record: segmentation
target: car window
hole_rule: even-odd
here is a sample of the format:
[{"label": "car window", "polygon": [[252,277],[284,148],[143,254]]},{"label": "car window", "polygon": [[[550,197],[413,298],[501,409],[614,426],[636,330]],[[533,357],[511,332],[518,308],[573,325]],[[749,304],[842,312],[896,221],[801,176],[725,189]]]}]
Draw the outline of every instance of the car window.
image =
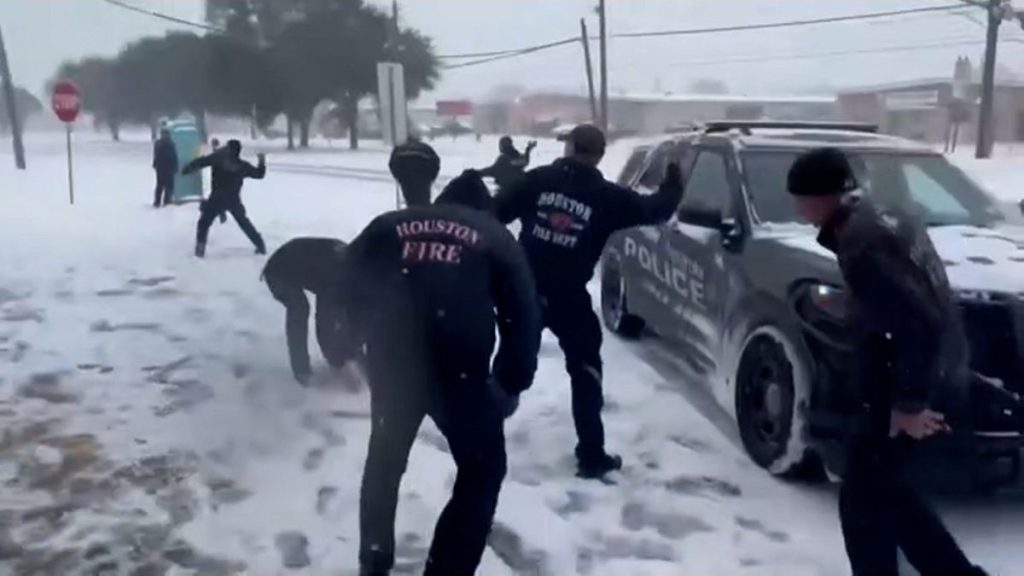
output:
[{"label": "car window", "polygon": [[914,204],[933,214],[936,219],[942,221],[961,221],[970,217],[968,211],[943,185],[930,175],[918,164],[903,163],[901,168],[910,199]]},{"label": "car window", "polygon": [[[942,225],[959,224],[988,225],[1002,218],[998,210],[980,187],[943,157],[937,155],[880,153],[873,152],[863,154],[853,153],[848,156],[863,193],[880,203],[900,210],[920,219],[928,225]],[[801,221],[794,202],[787,189],[787,173],[800,151],[750,150],[743,153],[742,160],[747,192],[760,222],[785,223]]]},{"label": "car window", "polygon": [[636,187],[638,191],[644,194],[650,194],[657,190],[664,178],[666,168],[669,161],[669,146],[662,144],[652,154],[650,159]]},{"label": "car window", "polygon": [[720,210],[724,214],[729,213],[731,206],[731,187],[729,181],[728,168],[725,156],[718,152],[705,150],[700,152],[688,175],[685,194],[681,205],[681,209]]},{"label": "car window", "polygon": [[628,187],[632,184],[638,172],[642,169],[650,151],[648,146],[636,148],[632,153],[621,171],[617,182],[619,185]]}]

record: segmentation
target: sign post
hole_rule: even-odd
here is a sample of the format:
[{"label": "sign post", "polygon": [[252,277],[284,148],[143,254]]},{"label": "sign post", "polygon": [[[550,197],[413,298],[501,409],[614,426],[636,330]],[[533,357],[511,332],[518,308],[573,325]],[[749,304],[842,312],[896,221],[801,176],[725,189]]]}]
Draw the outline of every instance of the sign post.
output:
[{"label": "sign post", "polygon": [[80,93],[76,85],[69,81],[60,81],[54,87],[51,99],[51,106],[57,117],[65,124],[66,130],[67,157],[68,163],[69,199],[72,206],[74,203],[73,161],[71,139],[72,124],[79,115],[81,107]]},{"label": "sign post", "polygon": [[[406,142],[408,135],[407,105],[404,82],[404,69],[401,63],[381,62],[377,64],[378,80],[378,97],[382,137],[386,145],[394,147]],[[401,207],[401,198],[399,189],[396,182],[396,207]]]}]

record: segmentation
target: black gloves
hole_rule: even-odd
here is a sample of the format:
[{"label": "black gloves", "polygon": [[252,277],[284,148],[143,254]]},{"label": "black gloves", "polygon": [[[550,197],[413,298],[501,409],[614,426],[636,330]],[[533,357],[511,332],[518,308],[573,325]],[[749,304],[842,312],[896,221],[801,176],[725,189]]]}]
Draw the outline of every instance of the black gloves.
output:
[{"label": "black gloves", "polygon": [[666,172],[662,184],[663,187],[680,188],[683,186],[682,172],[679,163],[673,162],[666,167]]},{"label": "black gloves", "polygon": [[519,396],[508,392],[501,385],[495,377],[491,376],[488,380],[488,386],[496,402],[500,414],[506,419],[516,412],[519,404]]}]

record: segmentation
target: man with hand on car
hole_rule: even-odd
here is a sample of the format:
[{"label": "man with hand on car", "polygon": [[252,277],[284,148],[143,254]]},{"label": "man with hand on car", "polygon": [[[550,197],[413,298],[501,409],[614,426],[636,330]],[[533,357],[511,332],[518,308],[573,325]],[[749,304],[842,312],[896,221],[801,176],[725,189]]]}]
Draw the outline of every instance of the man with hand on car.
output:
[{"label": "man with hand on car", "polygon": [[788,175],[788,188],[804,218],[820,229],[819,244],[835,253],[848,291],[851,326],[858,339],[856,346],[859,385],[864,413],[848,446],[847,463],[840,498],[840,518],[848,556],[855,576],[898,576],[897,549],[924,575],[982,576],[985,572],[971,564],[934,512],[900,475],[908,450],[915,442],[950,430],[942,414],[931,409],[936,401],[962,393],[967,347],[943,265],[924,228],[905,216],[880,207],[857,194],[858,182],[843,151],[824,147],[804,153],[794,163]]},{"label": "man with hand on car", "polygon": [[603,405],[601,344],[603,332],[586,288],[609,237],[616,231],[631,227],[663,223],[671,217],[682,199],[683,185],[679,164],[671,163],[657,193],[647,196],[607,181],[597,168],[605,153],[606,141],[601,130],[591,125],[579,125],[567,136],[565,157],[547,166],[530,171],[512,187],[500,191],[496,198],[496,214],[503,223],[520,220],[522,226],[519,238],[533,269],[541,302],[544,325],[555,334],[564,353],[572,391],[572,409],[578,440],[576,451],[579,477],[600,478],[622,467],[621,457],[606,452],[601,412]]},{"label": "man with hand on car", "polygon": [[[424,416],[430,416],[446,438],[458,470],[451,499],[439,517],[424,574],[428,576],[466,576],[474,574],[484,551],[506,469],[503,422],[516,408],[519,395],[532,384],[540,341],[540,316],[530,267],[511,234],[488,214],[492,200],[478,172],[468,171],[450,183],[432,206],[411,207],[379,216],[347,247],[339,297],[359,340],[366,342],[372,423],[360,501],[360,563],[362,576],[388,575],[394,564],[394,523],[400,484],[410,451]],[[496,325],[500,342],[492,364]]]}]

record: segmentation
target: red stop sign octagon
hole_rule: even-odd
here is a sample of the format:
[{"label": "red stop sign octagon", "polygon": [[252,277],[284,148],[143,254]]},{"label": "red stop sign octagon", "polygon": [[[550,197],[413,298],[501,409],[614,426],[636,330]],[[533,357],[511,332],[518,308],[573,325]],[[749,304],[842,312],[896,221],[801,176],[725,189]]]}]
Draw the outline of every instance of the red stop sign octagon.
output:
[{"label": "red stop sign octagon", "polygon": [[57,117],[63,122],[68,123],[74,122],[80,112],[81,104],[80,94],[76,85],[69,81],[62,81],[57,83],[54,87],[51,99],[52,108]]}]

